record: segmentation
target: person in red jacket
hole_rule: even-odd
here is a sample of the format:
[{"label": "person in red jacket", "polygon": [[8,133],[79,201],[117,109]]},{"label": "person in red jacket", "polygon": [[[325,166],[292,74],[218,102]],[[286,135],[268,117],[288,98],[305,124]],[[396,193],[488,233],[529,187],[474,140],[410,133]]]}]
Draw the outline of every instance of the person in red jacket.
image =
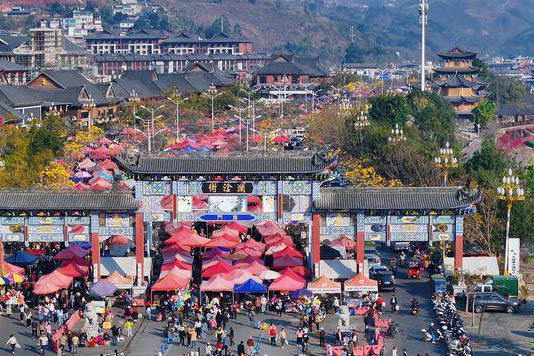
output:
[{"label": "person in red jacket", "polygon": [[276,344],[277,330],[275,326],[271,323],[269,329],[269,333],[270,341],[271,345],[276,346]]}]

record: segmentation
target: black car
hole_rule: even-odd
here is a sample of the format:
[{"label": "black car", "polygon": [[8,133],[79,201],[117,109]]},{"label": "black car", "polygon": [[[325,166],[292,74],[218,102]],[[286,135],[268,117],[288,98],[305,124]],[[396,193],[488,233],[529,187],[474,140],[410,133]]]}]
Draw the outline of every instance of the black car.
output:
[{"label": "black car", "polygon": [[484,310],[485,311],[501,311],[505,312],[512,313],[516,312],[519,308],[519,301],[511,299],[507,299],[497,293],[493,292],[487,292],[483,293],[479,293],[475,294],[474,299],[474,303],[470,305],[472,309],[474,304],[474,310],[476,313],[480,313]]},{"label": "black car", "polygon": [[392,273],[388,271],[380,271],[374,276],[375,278],[373,279],[377,280],[378,284],[378,290],[381,291],[395,291],[396,288],[395,279]]}]

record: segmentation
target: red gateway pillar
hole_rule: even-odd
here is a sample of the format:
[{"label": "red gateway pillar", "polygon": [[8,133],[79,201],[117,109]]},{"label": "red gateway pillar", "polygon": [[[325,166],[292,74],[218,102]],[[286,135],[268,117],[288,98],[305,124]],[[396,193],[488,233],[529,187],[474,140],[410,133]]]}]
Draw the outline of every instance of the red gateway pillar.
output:
[{"label": "red gateway pillar", "polygon": [[357,213],[356,236],[356,248],[355,252],[357,265],[357,273],[364,273],[363,268],[364,268],[365,250],[365,235],[364,214],[362,213]]},{"label": "red gateway pillar", "polygon": [[457,215],[455,219],[455,243],[454,262],[454,266],[455,270],[463,270],[463,245],[464,241],[463,230],[463,215]]},{"label": "red gateway pillar", "polygon": [[98,282],[100,280],[101,272],[100,246],[99,237],[99,232],[97,231],[91,231],[91,253],[93,268],[93,275],[94,281]]},{"label": "red gateway pillar", "polygon": [[320,262],[320,235],[321,221],[320,214],[318,213],[313,213],[312,218],[312,261],[314,265]]},{"label": "red gateway pillar", "polygon": [[143,213],[137,212],[135,215],[135,239],[136,255],[137,277],[138,277],[137,284],[139,286],[143,285],[144,279],[144,230]]}]

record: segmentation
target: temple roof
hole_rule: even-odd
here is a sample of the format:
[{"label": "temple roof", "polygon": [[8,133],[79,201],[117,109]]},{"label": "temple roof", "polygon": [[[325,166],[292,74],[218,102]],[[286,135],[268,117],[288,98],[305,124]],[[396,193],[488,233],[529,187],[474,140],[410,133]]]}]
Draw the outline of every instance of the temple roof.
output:
[{"label": "temple roof", "polygon": [[278,152],[274,155],[268,156],[243,155],[222,157],[216,156],[190,157],[138,156],[136,160],[132,161],[116,158],[118,164],[130,173],[139,174],[172,175],[194,175],[229,174],[233,175],[244,174],[300,174],[321,173],[330,166],[333,162],[317,154],[289,154]]},{"label": "temple roof", "polygon": [[314,200],[314,207],[319,210],[434,210],[455,209],[465,207],[477,203],[481,197],[481,192],[477,190],[473,191],[467,191],[460,187],[404,187],[370,188],[343,187],[345,188],[322,188],[320,197]]},{"label": "temple roof", "polygon": [[448,51],[446,51],[438,52],[438,56],[439,56],[444,59],[461,58],[474,58],[478,55],[476,53],[463,50],[463,49],[458,46]]},{"label": "temple roof", "polygon": [[452,74],[456,73],[463,74],[471,74],[478,73],[480,69],[481,68],[471,66],[467,67],[445,67],[444,66],[440,67],[434,68],[434,72],[437,73]]},{"label": "temple roof", "polygon": [[464,103],[471,104],[476,103],[483,99],[483,97],[479,96],[444,96],[443,98],[449,102],[453,104],[460,104]]},{"label": "temple roof", "polygon": [[467,87],[471,87],[475,85],[476,83],[468,80],[462,75],[456,72],[455,74],[447,78],[447,80],[443,81],[436,81],[435,84],[440,87],[448,87],[452,88]]},{"label": "temple roof", "polygon": [[140,206],[131,193],[113,192],[80,192],[72,190],[26,190],[10,189],[8,190],[0,190],[0,210],[95,210],[118,211],[136,211]]}]

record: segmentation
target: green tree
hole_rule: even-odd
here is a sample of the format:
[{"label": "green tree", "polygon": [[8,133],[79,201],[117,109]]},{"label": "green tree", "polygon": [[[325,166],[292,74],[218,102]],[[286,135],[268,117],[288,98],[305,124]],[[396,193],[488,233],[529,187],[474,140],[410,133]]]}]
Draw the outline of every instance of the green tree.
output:
[{"label": "green tree", "polygon": [[354,43],[351,43],[347,48],[345,52],[345,56],[343,62],[346,63],[363,63],[364,61],[364,56],[366,55],[366,51]]},{"label": "green tree", "polygon": [[383,122],[387,122],[393,127],[395,124],[404,125],[410,113],[411,113],[407,98],[402,95],[387,94],[389,95],[378,96],[371,98],[369,102],[372,106],[369,115],[372,120]]},{"label": "green tree", "polygon": [[477,105],[472,111],[473,116],[475,125],[479,125],[482,128],[487,128],[488,124],[496,119],[496,107],[494,103],[489,101],[484,100]]}]

